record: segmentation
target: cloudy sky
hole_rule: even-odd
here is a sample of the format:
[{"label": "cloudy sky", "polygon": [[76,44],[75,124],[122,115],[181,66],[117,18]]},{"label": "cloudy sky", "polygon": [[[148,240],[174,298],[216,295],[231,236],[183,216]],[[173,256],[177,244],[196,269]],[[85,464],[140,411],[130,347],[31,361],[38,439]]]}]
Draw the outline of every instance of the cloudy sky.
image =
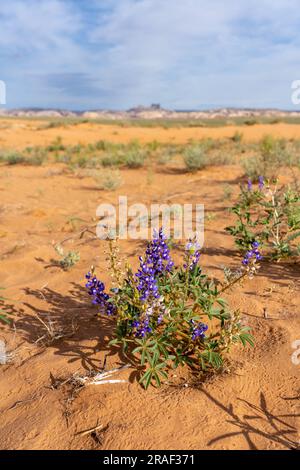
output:
[{"label": "cloudy sky", "polygon": [[72,109],[124,109],[141,104],[161,103],[162,106],[175,109],[197,109],[224,106],[293,108],[291,101],[291,82],[300,78],[300,0],[50,0],[0,0],[0,79],[5,81],[7,89],[7,107],[56,107]]}]

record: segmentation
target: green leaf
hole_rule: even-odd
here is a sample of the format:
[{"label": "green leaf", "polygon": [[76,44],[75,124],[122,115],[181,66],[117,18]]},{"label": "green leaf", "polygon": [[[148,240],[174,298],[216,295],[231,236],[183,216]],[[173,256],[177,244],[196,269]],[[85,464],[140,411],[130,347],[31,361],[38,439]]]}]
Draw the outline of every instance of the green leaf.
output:
[{"label": "green leaf", "polygon": [[254,339],[252,335],[248,333],[241,333],[239,336],[239,338],[243,345],[245,347],[247,343],[252,347],[256,346],[255,345]]}]

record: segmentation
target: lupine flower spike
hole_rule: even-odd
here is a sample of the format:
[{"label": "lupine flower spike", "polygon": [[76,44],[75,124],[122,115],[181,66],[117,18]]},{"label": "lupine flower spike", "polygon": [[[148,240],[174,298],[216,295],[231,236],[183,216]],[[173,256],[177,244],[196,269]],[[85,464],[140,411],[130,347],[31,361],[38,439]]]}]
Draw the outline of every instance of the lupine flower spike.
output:
[{"label": "lupine flower spike", "polygon": [[259,190],[261,191],[264,187],[264,180],[263,176],[259,176],[258,181]]},{"label": "lupine flower spike", "polygon": [[187,268],[188,267],[191,271],[197,266],[200,258],[200,246],[195,236],[194,240],[189,240],[189,241],[186,245],[185,250],[186,258],[186,262],[183,267]]},{"label": "lupine flower spike", "polygon": [[208,327],[208,325],[201,322],[197,323],[193,320],[190,321],[192,330],[191,332],[191,336],[193,341],[197,340],[198,338],[203,339],[205,338],[205,332],[207,331]]},{"label": "lupine flower spike", "polygon": [[105,291],[105,287],[104,283],[97,279],[96,275],[94,273],[92,269],[91,271],[86,274],[86,278],[88,282],[86,283],[86,287],[90,296],[92,297],[92,303],[100,307],[101,312],[105,313],[110,316],[116,312],[115,306],[109,301],[110,297]]},{"label": "lupine flower spike", "polygon": [[261,261],[263,258],[259,249],[260,244],[258,241],[254,241],[251,245],[252,249],[247,251],[242,262],[242,264],[245,268],[249,274],[250,277],[254,277],[253,276],[259,268],[259,266],[257,262]]}]

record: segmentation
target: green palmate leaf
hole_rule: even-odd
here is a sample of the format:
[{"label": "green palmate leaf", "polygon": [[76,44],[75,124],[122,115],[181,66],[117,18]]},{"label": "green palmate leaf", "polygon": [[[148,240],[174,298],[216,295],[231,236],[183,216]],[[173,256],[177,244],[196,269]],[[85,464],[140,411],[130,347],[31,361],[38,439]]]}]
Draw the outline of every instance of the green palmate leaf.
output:
[{"label": "green palmate leaf", "polygon": [[139,383],[143,384],[145,389],[147,389],[149,386],[151,382],[152,378],[152,372],[149,368],[141,378],[139,381]]},{"label": "green palmate leaf", "polygon": [[248,333],[240,333],[239,335],[239,339],[243,345],[245,347],[247,343],[252,347],[254,347],[255,346],[254,339],[252,335]]},{"label": "green palmate leaf", "polygon": [[226,300],[225,300],[221,298],[217,298],[216,301],[217,303],[221,305],[221,306],[225,308],[227,305],[227,304]]},{"label": "green palmate leaf", "polygon": [[109,341],[108,345],[109,343],[109,346],[113,346],[119,344],[120,344],[121,341],[117,338],[114,339],[110,341]]},{"label": "green palmate leaf", "polygon": [[202,357],[205,362],[210,364],[212,366],[217,369],[221,367],[223,363],[223,361],[221,356],[219,353],[209,350],[208,351],[204,351],[202,354]]}]

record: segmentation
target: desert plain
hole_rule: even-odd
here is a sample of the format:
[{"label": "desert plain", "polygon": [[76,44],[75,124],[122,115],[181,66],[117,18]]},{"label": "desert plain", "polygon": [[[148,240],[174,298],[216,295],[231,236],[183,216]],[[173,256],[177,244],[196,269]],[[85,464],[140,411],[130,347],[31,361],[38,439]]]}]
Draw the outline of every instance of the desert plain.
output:
[{"label": "desert plain", "polygon": [[[238,197],[239,185],[247,179],[241,163],[265,135],[289,141],[300,141],[300,125],[280,122],[271,124],[229,125],[210,127],[120,125],[116,123],[84,122],[52,123],[47,120],[1,117],[0,122],[0,150],[5,157],[0,163],[0,263],[1,309],[11,322],[0,324],[0,339],[5,346],[7,358],[0,367],[0,449],[293,449],[300,446],[300,365],[292,361],[293,343],[300,339],[299,294],[299,259],[263,264],[255,278],[227,293],[226,298],[234,308],[240,309],[244,322],[250,326],[255,340],[255,348],[236,346],[230,353],[223,372],[205,378],[192,376],[188,370],[176,369],[169,382],[160,388],[151,387],[146,391],[135,381],[130,368],[122,370],[117,376],[125,382],[111,384],[91,385],[77,389],[70,379],[75,374],[87,375],[94,371],[118,368],[126,362],[118,350],[107,345],[113,336],[114,319],[98,315],[85,290],[85,274],[91,265],[96,266],[98,275],[109,287],[110,281],[106,258],[107,242],[95,237],[96,207],[103,202],[117,204],[119,195],[128,195],[128,203],[203,203],[205,207],[205,241],[201,256],[201,267],[222,280],[224,265],[233,269],[241,263],[240,255],[225,228],[233,218],[228,209]],[[211,151],[212,163],[192,173],[184,167],[181,155],[186,145],[203,140],[218,143]],[[96,162],[105,155],[107,160],[119,144],[125,146],[132,144],[147,149],[148,156],[142,165],[101,166]],[[139,254],[146,244],[142,241],[120,241],[120,254],[136,268]],[[58,263],[57,244],[81,254],[78,262],[67,271]],[[299,178],[299,170],[280,167],[278,177],[283,185]],[[62,334],[51,338],[48,329],[51,325]]]}]

